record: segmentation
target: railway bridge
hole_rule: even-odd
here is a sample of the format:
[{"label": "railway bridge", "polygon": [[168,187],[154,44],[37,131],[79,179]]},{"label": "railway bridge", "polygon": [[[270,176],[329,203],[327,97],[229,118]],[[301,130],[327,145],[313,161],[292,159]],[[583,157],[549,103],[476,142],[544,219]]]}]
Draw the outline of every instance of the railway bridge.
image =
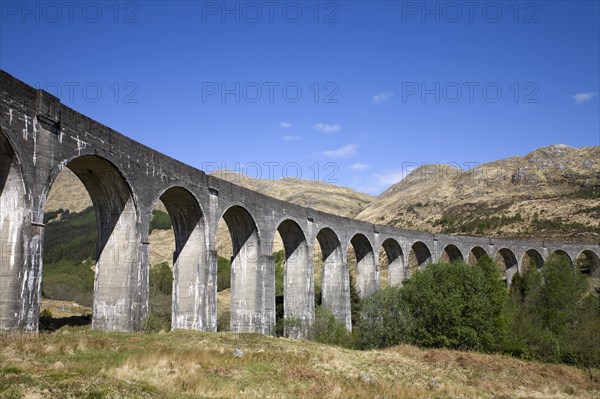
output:
[{"label": "railway bridge", "polygon": [[[0,330],[38,331],[41,295],[44,212],[49,191],[61,170],[68,168],[76,174],[89,192],[96,214],[99,236],[94,292],[92,325],[95,330],[139,331],[148,312],[149,270],[149,228],[153,208],[160,199],[171,217],[175,238],[172,328],[217,331],[217,226],[222,217],[229,230],[233,248],[231,282],[231,331],[273,334],[275,323],[275,275],[273,244],[276,233],[280,235],[285,250],[284,303],[285,317],[300,320],[303,326],[309,326],[314,318],[314,253],[322,253],[322,304],[350,329],[351,325],[348,249],[352,248],[356,256],[356,286],[361,297],[369,296],[380,288],[379,254],[382,247],[387,257],[389,285],[399,285],[410,277],[411,263],[418,267],[444,259],[473,262],[485,254],[498,260],[503,267],[507,282],[526,265],[533,263],[541,268],[550,254],[562,253],[575,264],[584,264],[591,275],[600,276],[600,246],[596,243],[584,244],[538,241],[511,240],[436,234],[390,227],[337,216],[275,199],[217,178],[153,150],[63,105],[58,98],[21,82],[4,71],[0,73]],[[302,335],[302,328],[288,333],[293,336]]]}]

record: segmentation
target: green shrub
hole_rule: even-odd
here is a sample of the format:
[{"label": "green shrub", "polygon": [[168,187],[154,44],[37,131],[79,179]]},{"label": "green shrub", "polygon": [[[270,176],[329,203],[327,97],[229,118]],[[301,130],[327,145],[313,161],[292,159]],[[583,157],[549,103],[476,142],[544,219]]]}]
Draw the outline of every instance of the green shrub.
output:
[{"label": "green shrub", "polygon": [[150,233],[154,230],[167,230],[171,229],[172,225],[171,220],[169,214],[161,210],[155,209],[152,212],[153,217],[150,223],[149,231]]},{"label": "green shrub", "polygon": [[92,307],[95,274],[93,269],[94,265],[93,261],[89,260],[82,262],[77,262],[70,260],[61,260],[55,263],[45,264],[42,273],[42,296],[51,299],[69,301],[73,301],[85,306]]},{"label": "green shrub", "polygon": [[600,367],[600,345],[597,338],[600,334],[600,316],[598,296],[589,294],[587,276],[575,272],[569,259],[558,255],[552,255],[545,264],[541,273],[534,268],[529,268],[523,276],[516,275],[511,286],[508,304],[509,322],[509,332],[505,349],[509,353],[522,357],[539,359],[543,361],[585,365],[589,367]]},{"label": "green shrub", "polygon": [[150,332],[156,332],[162,330],[169,331],[171,326],[172,314],[172,297],[173,275],[172,271],[167,262],[163,262],[150,268],[149,281],[149,313],[144,323],[144,330]]},{"label": "green shrub", "polygon": [[[94,207],[89,207],[79,213],[72,213],[61,209],[57,211],[47,213],[44,218],[47,222],[44,235],[44,249],[43,258],[44,264],[51,264],[66,260],[72,261],[76,263],[80,263],[87,259],[95,260],[97,256],[98,232]],[[55,219],[58,215],[62,216],[60,220],[47,221]]]},{"label": "green shrub", "polygon": [[230,288],[231,282],[231,264],[230,260],[220,256],[218,256],[217,261],[217,290],[220,291]]},{"label": "green shrub", "polygon": [[347,347],[353,347],[353,341],[352,334],[348,331],[343,323],[337,320],[333,313],[322,306],[317,306],[315,310],[315,319],[309,333],[309,337],[317,342]]},{"label": "green shrub", "polygon": [[506,296],[505,289],[500,281],[498,272],[489,258],[483,257],[474,268],[462,262],[447,264],[431,264],[411,278],[401,290],[400,300],[406,303],[407,308],[414,323],[411,342],[426,347],[445,347],[461,349],[476,349],[484,351],[497,350],[500,346],[505,333],[505,318],[503,310]]},{"label": "green shrub", "polygon": [[378,291],[372,296],[362,301],[361,308],[358,319],[353,330],[355,337],[357,347],[361,349],[381,348],[396,345],[402,342],[411,342],[414,333],[415,323],[407,303],[402,301],[402,288],[396,287],[388,287]]}]

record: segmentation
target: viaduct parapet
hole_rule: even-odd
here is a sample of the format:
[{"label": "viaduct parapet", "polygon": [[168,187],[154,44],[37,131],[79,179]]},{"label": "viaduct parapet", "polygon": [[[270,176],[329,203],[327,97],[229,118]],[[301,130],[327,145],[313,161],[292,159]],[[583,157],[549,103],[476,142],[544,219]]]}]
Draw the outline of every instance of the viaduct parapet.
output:
[{"label": "viaduct parapet", "polygon": [[379,251],[383,246],[388,260],[388,280],[390,285],[400,285],[410,277],[410,262],[419,267],[441,259],[473,261],[486,254],[503,264],[507,281],[522,269],[526,259],[541,268],[550,254],[557,252],[569,257],[574,264],[584,262],[593,275],[600,276],[599,243],[582,244],[498,239],[436,234],[394,228],[332,215],[272,198],[214,177],[151,149],[61,104],[58,98],[29,86],[0,70],[0,330],[38,331],[41,297],[44,211],[49,190],[63,167],[72,170],[84,184],[92,200],[98,222],[99,240],[94,292],[93,329],[128,331],[139,330],[148,311],[149,259],[148,232],[154,206],[161,199],[172,220],[175,236],[172,328],[217,331],[217,264],[216,237],[218,221],[223,218],[230,232],[233,248],[231,283],[231,331],[274,334],[275,318],[275,275],[273,249],[275,234],[279,232],[285,248],[284,305],[285,317],[300,320],[299,327],[289,328],[288,336],[300,336],[315,318],[313,254],[319,245],[322,255],[322,303],[351,329],[350,290],[347,250],[352,247],[356,255],[356,284],[360,297],[369,296],[380,288]]}]

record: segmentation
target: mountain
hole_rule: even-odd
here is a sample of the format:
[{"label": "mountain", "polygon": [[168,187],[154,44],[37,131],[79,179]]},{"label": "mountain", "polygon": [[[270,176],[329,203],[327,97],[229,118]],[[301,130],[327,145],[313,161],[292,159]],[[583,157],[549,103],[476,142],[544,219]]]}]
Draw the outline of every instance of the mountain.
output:
[{"label": "mountain", "polygon": [[271,179],[254,179],[239,173],[227,170],[218,170],[211,175],[258,192],[281,200],[308,207],[321,211],[341,216],[353,218],[375,199],[373,196],[355,191],[349,188],[312,180],[286,178],[277,180]]},{"label": "mountain", "polygon": [[553,145],[537,149],[524,156],[518,156],[482,164],[470,170],[462,170],[452,166],[440,164],[425,165],[413,171],[406,177],[386,190],[357,215],[357,219],[382,224],[434,232],[529,238],[552,238],[579,241],[595,241],[600,239],[600,146],[575,148],[564,145]]}]

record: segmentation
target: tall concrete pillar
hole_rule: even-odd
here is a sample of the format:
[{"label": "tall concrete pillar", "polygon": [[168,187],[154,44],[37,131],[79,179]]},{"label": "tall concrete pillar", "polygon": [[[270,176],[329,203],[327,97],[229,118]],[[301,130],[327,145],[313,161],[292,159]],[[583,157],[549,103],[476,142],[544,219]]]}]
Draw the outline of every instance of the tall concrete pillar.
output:
[{"label": "tall concrete pillar", "polygon": [[43,238],[43,225],[38,218],[38,214],[31,209],[30,198],[27,194],[24,179],[16,155],[7,139],[0,133],[0,318],[0,331],[15,330],[37,332],[39,320],[41,273],[41,245]]}]

